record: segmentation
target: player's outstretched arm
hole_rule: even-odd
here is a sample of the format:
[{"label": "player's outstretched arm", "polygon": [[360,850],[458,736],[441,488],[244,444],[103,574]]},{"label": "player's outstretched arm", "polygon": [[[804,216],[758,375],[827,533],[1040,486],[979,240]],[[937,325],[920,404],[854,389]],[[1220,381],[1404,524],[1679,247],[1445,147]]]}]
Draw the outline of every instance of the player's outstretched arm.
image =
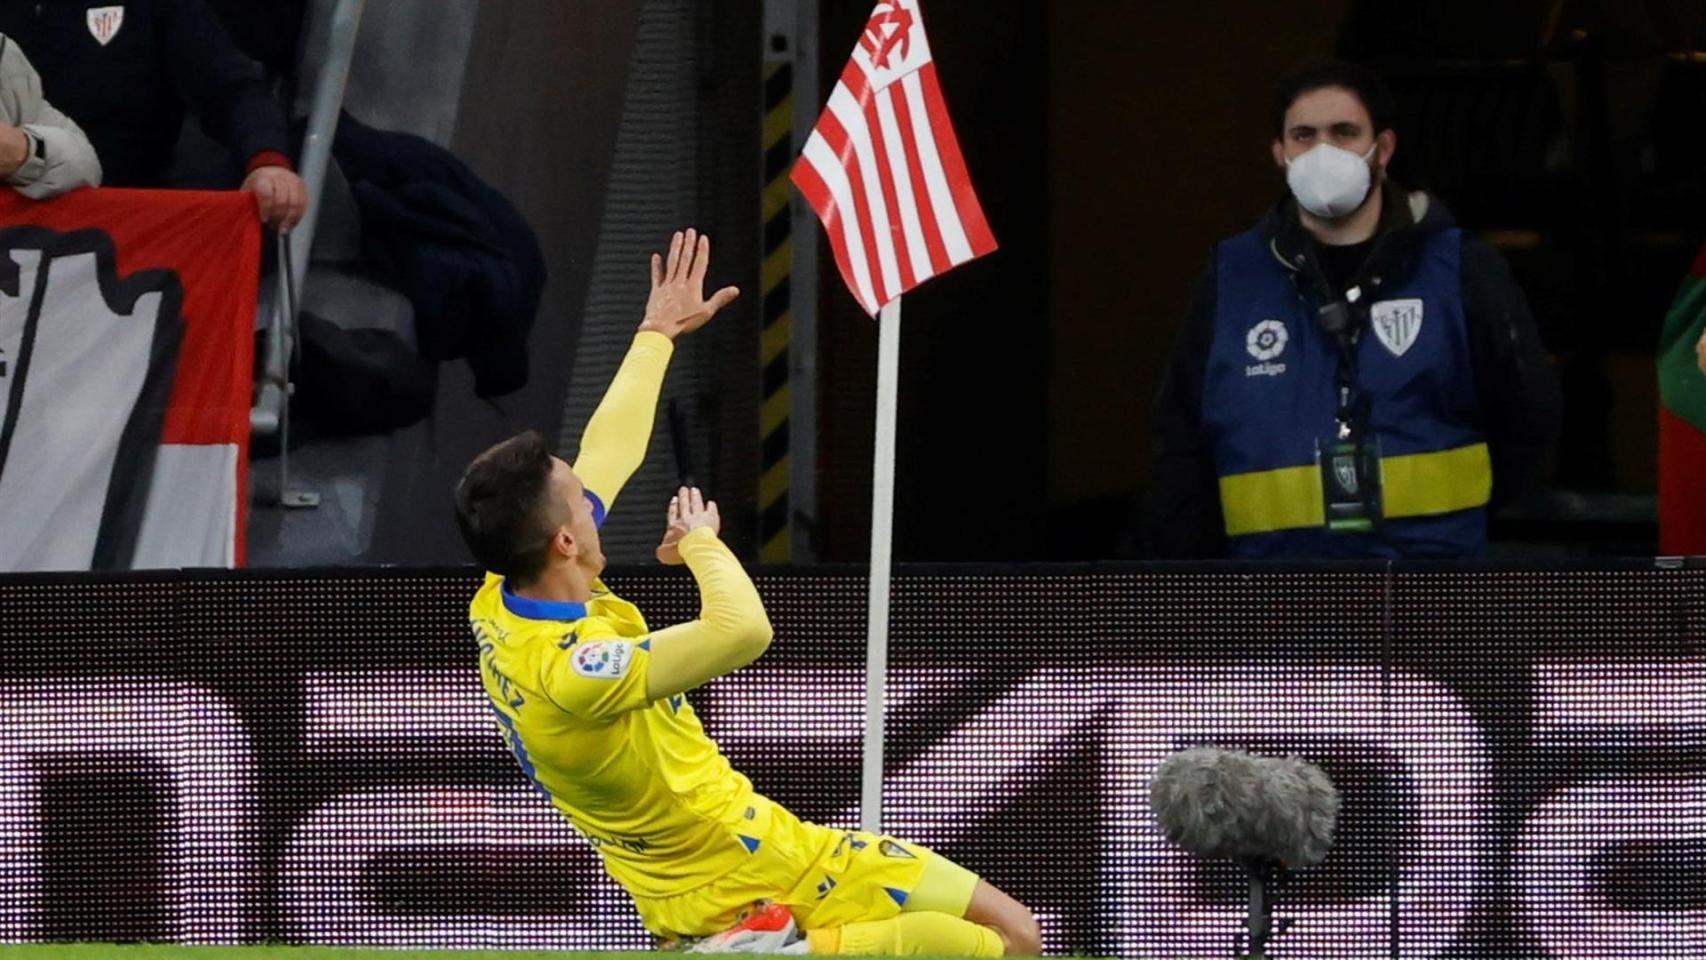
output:
[{"label": "player's outstretched arm", "polygon": [[752,662],[768,648],[773,631],[755,587],[738,560],[717,536],[720,522],[715,502],[706,502],[698,489],[683,488],[670,505],[668,541],[674,535],[673,545],[692,572],[701,590],[701,613],[697,620],[660,630],[651,636],[651,662],[647,680],[647,698],[655,700],[683,693]]},{"label": "player's outstretched arm", "polygon": [[738,297],[738,288],[724,287],[707,299],[702,295],[710,257],[710,239],[691,228],[674,234],[667,258],[654,254],[651,259],[651,289],[642,323],[624,360],[600,404],[584,430],[574,469],[588,491],[599,497],[608,511],[613,505],[621,489],[644,461],[663,380],[677,337],[701,328],[720,310]]}]

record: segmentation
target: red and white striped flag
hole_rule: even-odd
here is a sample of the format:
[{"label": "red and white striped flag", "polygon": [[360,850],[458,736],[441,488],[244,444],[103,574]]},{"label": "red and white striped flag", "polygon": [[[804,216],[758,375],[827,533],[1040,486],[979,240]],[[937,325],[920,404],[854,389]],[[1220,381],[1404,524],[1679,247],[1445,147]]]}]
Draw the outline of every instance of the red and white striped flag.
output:
[{"label": "red and white striped flag", "polygon": [[953,131],[916,0],[880,0],[790,176],[822,221],[845,283],[866,311],[874,317],[881,307],[933,276],[997,249],[976,197]]}]

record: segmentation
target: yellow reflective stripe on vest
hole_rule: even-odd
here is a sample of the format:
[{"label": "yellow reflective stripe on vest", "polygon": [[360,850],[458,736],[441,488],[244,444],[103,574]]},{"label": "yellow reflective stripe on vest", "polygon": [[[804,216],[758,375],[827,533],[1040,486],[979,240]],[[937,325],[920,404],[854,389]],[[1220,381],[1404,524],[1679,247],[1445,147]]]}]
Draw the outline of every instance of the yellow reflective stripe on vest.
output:
[{"label": "yellow reflective stripe on vest", "polygon": [[[1490,501],[1492,470],[1487,446],[1483,443],[1437,452],[1385,457],[1381,459],[1384,517],[1395,518],[1434,515],[1485,506]],[[1319,466],[1309,465],[1225,476],[1219,480],[1222,506],[1227,535],[1236,536],[1323,525],[1325,519]]]}]

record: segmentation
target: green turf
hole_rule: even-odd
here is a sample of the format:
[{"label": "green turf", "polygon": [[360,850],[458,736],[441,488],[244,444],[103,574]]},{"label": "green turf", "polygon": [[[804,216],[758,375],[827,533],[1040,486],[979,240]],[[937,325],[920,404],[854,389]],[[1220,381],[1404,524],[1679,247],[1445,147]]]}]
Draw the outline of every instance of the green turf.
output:
[{"label": "green turf", "polygon": [[[643,958],[658,960],[659,953],[610,952],[424,951],[379,950],[318,947],[251,946],[239,947],[195,947],[172,945],[55,944],[51,945],[0,945],[0,960],[167,960],[637,960]],[[917,960],[949,960],[924,957]]]},{"label": "green turf", "polygon": [[[426,951],[375,950],[316,947],[253,946],[241,947],[196,947],[165,945],[58,944],[54,945],[0,945],[0,960],[166,960],[637,960],[643,958],[658,960],[659,953],[608,952]],[[924,957],[916,960],[949,960]]]},{"label": "green turf", "polygon": [[657,960],[656,953],[467,951],[412,951],[270,946],[226,947],[196,947],[169,945],[64,944],[0,946],[0,960],[119,960],[347,960],[505,960],[635,960],[642,957]]}]

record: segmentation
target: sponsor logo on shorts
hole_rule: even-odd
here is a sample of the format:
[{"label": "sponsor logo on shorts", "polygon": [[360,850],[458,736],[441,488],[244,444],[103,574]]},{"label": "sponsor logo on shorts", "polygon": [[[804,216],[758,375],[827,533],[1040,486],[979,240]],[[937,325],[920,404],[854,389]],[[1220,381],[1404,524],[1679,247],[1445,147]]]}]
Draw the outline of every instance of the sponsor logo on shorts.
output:
[{"label": "sponsor logo on shorts", "polygon": [[831,857],[839,857],[850,847],[855,852],[863,849],[868,845],[868,841],[859,838],[855,831],[844,832],[833,852]]}]

